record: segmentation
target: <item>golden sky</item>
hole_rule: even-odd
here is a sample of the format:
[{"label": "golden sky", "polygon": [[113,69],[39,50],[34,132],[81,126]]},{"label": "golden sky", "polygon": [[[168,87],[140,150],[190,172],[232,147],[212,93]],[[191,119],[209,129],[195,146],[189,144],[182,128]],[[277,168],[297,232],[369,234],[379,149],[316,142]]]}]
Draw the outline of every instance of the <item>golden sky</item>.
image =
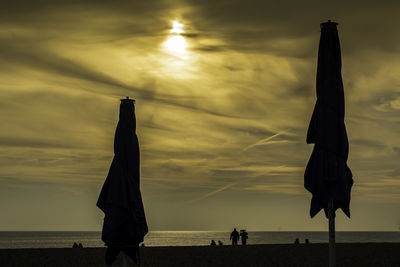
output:
[{"label": "golden sky", "polygon": [[349,164],[354,176],[350,220],[339,210],[337,216],[337,230],[397,230],[400,226],[400,145],[398,137],[400,130],[400,25],[398,19],[400,4],[395,1],[286,1],[129,1],[40,1],[5,1],[0,11],[0,117],[2,128],[0,135],[0,230],[101,230],[103,214],[95,205],[113,156],[113,139],[119,111],[119,99],[128,96],[136,99],[137,132],[141,148],[142,194],[150,230],[229,230],[234,227],[245,227],[250,230],[327,230],[327,222],[322,212],[314,220],[309,217],[310,194],[303,188],[303,173],[312,149],[304,140],[314,106],[317,53],[320,34],[319,23],[330,19],[337,21],[342,48],[343,76],[346,99],[346,124],[350,142]]}]

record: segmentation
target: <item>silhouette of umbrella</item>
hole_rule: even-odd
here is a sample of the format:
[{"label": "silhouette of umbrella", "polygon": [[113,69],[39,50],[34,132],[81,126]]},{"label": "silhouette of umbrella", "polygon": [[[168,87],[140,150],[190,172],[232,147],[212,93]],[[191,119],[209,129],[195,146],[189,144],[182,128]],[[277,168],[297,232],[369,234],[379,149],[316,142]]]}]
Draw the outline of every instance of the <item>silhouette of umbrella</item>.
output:
[{"label": "silhouette of umbrella", "polygon": [[310,214],[312,218],[323,208],[326,216],[329,220],[330,267],[335,266],[335,235],[334,224],[335,212],[339,207],[350,219],[350,212],[349,208],[351,187],[353,183],[352,174],[347,164],[348,152],[348,140],[344,121],[345,111],[345,103],[343,86],[341,72],[341,58],[340,45],[337,28],[338,23],[329,21],[321,24],[321,36],[319,46],[316,89],[317,93],[317,99],[308,130],[307,137],[307,143],[315,143],[314,148],[305,171],[304,182],[305,188],[312,193]]},{"label": "silhouette of umbrella", "polygon": [[140,261],[139,260],[138,248],[144,237],[148,231],[140,189],[140,156],[138,140],[136,134],[136,124],[134,100],[128,97],[125,99],[121,99],[119,119],[115,134],[114,145],[114,157],[107,177],[105,181],[98,199],[97,205],[105,214],[102,233],[102,239],[108,247],[106,254],[106,262],[109,266],[115,260],[119,252],[122,251],[136,262]]}]

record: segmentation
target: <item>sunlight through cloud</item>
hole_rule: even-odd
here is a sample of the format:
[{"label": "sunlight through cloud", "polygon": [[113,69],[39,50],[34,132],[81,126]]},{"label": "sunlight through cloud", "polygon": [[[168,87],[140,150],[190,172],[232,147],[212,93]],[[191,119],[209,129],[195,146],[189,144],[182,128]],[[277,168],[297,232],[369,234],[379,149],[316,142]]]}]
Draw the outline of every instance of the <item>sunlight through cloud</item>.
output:
[{"label": "sunlight through cloud", "polygon": [[187,42],[185,38],[181,35],[184,31],[183,29],[184,25],[176,20],[172,22],[172,28],[170,31],[171,34],[163,44],[165,51],[173,55],[178,56],[182,58],[185,58],[187,52],[186,50],[187,46]]},{"label": "sunlight through cloud", "polygon": [[177,34],[181,34],[184,33],[183,27],[185,26],[181,23],[177,21],[173,21],[173,27],[170,32],[173,33]]},{"label": "sunlight through cloud", "polygon": [[178,35],[176,36],[172,36],[167,39],[164,44],[165,49],[169,52],[175,55],[183,55],[186,51],[187,43],[184,37]]}]

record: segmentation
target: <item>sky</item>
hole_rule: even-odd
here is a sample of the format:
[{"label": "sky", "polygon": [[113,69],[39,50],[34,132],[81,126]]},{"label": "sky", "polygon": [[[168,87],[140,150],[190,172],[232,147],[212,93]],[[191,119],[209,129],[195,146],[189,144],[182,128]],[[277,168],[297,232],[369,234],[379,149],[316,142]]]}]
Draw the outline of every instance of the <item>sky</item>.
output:
[{"label": "sky", "polygon": [[312,220],[309,213],[311,195],[303,187],[304,170],[313,147],[306,144],[306,133],[316,99],[315,86],[320,23],[330,19],[337,22],[342,51],[342,72],[346,101],[346,123],[350,147],[348,163],[354,175],[350,220],[341,211],[337,212],[336,227],[337,231],[391,231],[400,229],[400,141],[400,24],[398,20],[400,5],[399,1],[272,1],[268,0],[246,1],[161,1],[157,0],[137,1],[30,1],[2,1],[0,12],[0,158],[0,230],[101,230],[104,215],[95,205],[113,157],[113,139],[118,117],[120,99],[129,96],[136,99],[137,132],[141,151],[141,188],[149,230],[230,230],[234,227],[252,230],[287,231],[326,231],[329,225],[322,211]]}]

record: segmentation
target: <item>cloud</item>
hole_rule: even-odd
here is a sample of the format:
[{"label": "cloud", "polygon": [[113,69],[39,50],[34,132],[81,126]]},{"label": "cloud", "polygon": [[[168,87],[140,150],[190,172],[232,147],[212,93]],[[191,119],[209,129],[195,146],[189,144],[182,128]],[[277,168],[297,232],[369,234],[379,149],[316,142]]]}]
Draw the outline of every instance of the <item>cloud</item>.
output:
[{"label": "cloud", "polygon": [[256,146],[260,146],[264,145],[280,143],[286,143],[290,141],[286,140],[272,140],[279,136],[283,135],[281,134],[285,134],[284,132],[280,132],[264,139],[260,140],[259,141],[244,148],[243,151],[245,151],[252,148]]},{"label": "cloud", "polygon": [[266,185],[257,185],[246,187],[242,190],[255,191],[257,191],[265,193],[282,194],[291,195],[306,195],[307,193],[304,189],[303,185],[299,184],[295,185],[291,184],[270,184]]},{"label": "cloud", "polygon": [[380,104],[375,106],[375,108],[377,111],[386,112],[395,112],[400,110],[400,97],[397,98],[389,100],[381,99],[381,103]]},{"label": "cloud", "polygon": [[31,46],[30,48],[11,46],[12,40],[1,40],[0,43],[0,59],[2,59],[3,63],[11,65],[17,65],[24,68],[29,67],[44,72],[62,76],[101,84],[104,86],[109,86],[118,89],[111,94],[115,96],[121,95],[121,88],[125,91],[130,91],[137,94],[141,91],[131,86],[125,84],[105,74],[84,66],[85,65],[69,59],[58,56],[42,49],[36,48]]},{"label": "cloud", "polygon": [[[215,4],[208,1],[196,2],[191,0],[192,12],[187,12],[187,19],[204,31],[211,32],[222,36],[230,43],[242,49],[246,47],[260,49],[273,52],[280,51],[269,49],[268,45],[263,49],[257,45],[266,40],[297,40],[307,36],[312,38],[319,30],[319,23],[330,19],[338,21],[342,38],[350,40],[345,49],[355,50],[364,49],[370,47],[388,49],[396,49],[390,36],[399,36],[388,30],[382,30],[382,25],[390,25],[395,22],[394,17],[390,16],[395,14],[397,6],[395,1],[385,2],[385,7],[373,1],[364,1],[362,6],[355,2],[337,1],[330,3],[323,3],[319,1],[308,1],[307,4],[291,1],[275,2],[254,0],[244,6],[241,1],[219,1]],[[293,42],[291,45],[298,45],[298,53],[314,56],[315,46],[310,46],[304,54],[305,47]],[[380,37],[378,38],[371,37],[371,33]],[[374,13],[375,20],[369,19]],[[285,51],[290,53],[293,49]],[[281,49],[286,47],[281,45]]]},{"label": "cloud", "polygon": [[[302,2],[234,1],[132,1],[128,2],[86,1],[21,1],[17,4],[6,2],[0,12],[0,118],[6,130],[0,132],[0,180],[3,185],[27,184],[40,187],[50,184],[78,191],[80,185],[91,186],[94,199],[106,175],[113,153],[113,138],[118,117],[119,99],[128,95],[136,98],[137,132],[140,141],[143,194],[150,206],[156,207],[165,203],[191,201],[200,207],[204,202],[217,200],[228,204],[238,193],[255,198],[241,200],[243,205],[253,206],[254,199],[272,196],[278,200],[308,194],[302,188],[304,170],[313,147],[305,143],[305,136],[315,102],[315,78],[320,22],[330,19],[338,21],[343,54],[343,76],[346,98],[346,122],[350,144],[349,163],[355,178],[355,202],[384,200],[388,203],[398,203],[398,185],[394,182],[400,174],[398,166],[399,98],[399,29],[388,25],[397,25],[397,2],[379,3],[365,0],[362,5],[343,1],[327,3],[312,1],[306,5]],[[163,46],[170,33],[171,21],[176,19],[184,23],[186,47],[182,57],[166,51]],[[289,204],[286,213],[291,213]]]}]

